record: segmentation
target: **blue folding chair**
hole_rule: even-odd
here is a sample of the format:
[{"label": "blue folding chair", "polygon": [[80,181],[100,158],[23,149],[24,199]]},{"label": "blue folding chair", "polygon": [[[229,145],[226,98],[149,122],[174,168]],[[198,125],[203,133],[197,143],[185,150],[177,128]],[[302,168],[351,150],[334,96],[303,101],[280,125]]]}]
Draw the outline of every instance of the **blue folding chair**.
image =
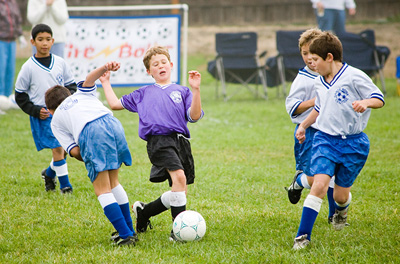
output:
[{"label": "blue folding chair", "polygon": [[279,86],[282,86],[283,94],[286,97],[286,82],[292,82],[295,78],[300,68],[305,66],[299,51],[298,45],[298,41],[300,36],[304,31],[283,31],[281,30],[276,32],[276,44],[278,52],[277,56],[268,58],[266,62],[266,69],[267,83],[268,87],[278,87],[278,96],[280,92],[279,90]]},{"label": "blue folding chair", "polygon": [[383,93],[386,94],[386,89],[384,76],[383,71],[384,66],[390,54],[390,49],[385,46],[377,46],[375,43],[375,35],[373,30],[368,29],[363,31],[358,34],[351,33],[347,32],[338,36],[342,43],[343,49],[343,60],[350,65],[359,69],[363,71],[372,78],[379,78],[381,83]]},{"label": "blue folding chair", "polygon": [[[251,87],[250,84],[262,84],[264,94],[260,96],[267,99],[267,89],[265,71],[264,66],[259,64],[259,58],[265,56],[266,52],[257,57],[257,34],[254,32],[243,32],[241,33],[216,33],[216,49],[217,55],[215,60],[208,62],[208,72],[217,80],[216,91],[217,98],[219,96],[218,87],[218,81],[221,82],[223,96],[225,101],[228,100],[240,91],[244,87],[246,88],[257,96],[259,95],[257,87]],[[228,95],[227,83],[235,83],[242,85]]]}]

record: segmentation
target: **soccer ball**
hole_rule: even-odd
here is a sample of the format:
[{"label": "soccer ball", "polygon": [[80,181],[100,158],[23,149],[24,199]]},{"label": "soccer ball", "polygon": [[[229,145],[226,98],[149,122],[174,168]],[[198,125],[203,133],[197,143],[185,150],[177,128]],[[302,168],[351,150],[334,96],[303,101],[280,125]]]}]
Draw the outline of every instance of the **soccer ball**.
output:
[{"label": "soccer ball", "polygon": [[197,241],[201,239],[205,235],[206,229],[206,224],[204,219],[201,214],[195,211],[188,210],[180,213],[175,219],[173,223],[173,230],[174,234],[178,240],[183,241]]},{"label": "soccer ball", "polygon": [[159,38],[165,39],[169,37],[172,33],[171,25],[165,24],[160,24],[158,27],[157,33]]},{"label": "soccer ball", "polygon": [[141,40],[145,40],[149,38],[151,35],[151,31],[149,27],[143,24],[139,24],[138,28],[137,26],[136,37],[139,38]]},{"label": "soccer ball", "polygon": [[109,33],[108,32],[106,28],[101,26],[100,24],[96,26],[96,29],[94,34],[98,39],[102,40],[107,39]]},{"label": "soccer ball", "polygon": [[124,24],[126,23],[120,23],[115,30],[116,37],[119,39],[124,40],[128,39],[130,35],[130,31],[128,30],[127,25]]},{"label": "soccer ball", "polygon": [[11,102],[9,98],[3,95],[0,95],[0,110],[5,111],[7,111],[11,106]]}]

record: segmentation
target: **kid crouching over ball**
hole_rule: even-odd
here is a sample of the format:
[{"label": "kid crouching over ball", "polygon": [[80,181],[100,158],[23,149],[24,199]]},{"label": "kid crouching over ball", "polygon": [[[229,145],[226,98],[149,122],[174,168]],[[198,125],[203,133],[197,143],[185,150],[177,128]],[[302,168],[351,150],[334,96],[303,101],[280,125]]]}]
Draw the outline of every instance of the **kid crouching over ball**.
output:
[{"label": "kid crouching over ball", "polygon": [[96,194],[105,214],[116,230],[112,235],[112,240],[118,245],[134,245],[138,239],[133,227],[128,197],[118,178],[118,172],[122,162],[129,167],[132,162],[131,155],[125,137],[124,130],[118,119],[113,116],[112,112],[97,99],[95,81],[101,77],[109,80],[110,71],[117,71],[121,64],[114,62],[109,62],[89,73],[86,80],[78,83],[78,91],[71,95],[68,89],[62,86],[54,86],[45,93],[45,102],[49,111],[53,116],[51,127],[54,135],[68,154],[77,159],[84,162]]}]

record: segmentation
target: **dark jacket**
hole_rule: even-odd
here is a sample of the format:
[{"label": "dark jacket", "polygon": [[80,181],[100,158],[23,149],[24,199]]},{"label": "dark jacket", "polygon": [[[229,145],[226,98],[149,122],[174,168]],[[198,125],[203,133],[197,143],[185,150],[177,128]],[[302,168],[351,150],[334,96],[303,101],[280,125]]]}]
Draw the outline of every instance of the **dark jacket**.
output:
[{"label": "dark jacket", "polygon": [[0,41],[15,41],[17,37],[21,36],[23,34],[22,27],[22,19],[18,4],[16,0],[0,0]]}]

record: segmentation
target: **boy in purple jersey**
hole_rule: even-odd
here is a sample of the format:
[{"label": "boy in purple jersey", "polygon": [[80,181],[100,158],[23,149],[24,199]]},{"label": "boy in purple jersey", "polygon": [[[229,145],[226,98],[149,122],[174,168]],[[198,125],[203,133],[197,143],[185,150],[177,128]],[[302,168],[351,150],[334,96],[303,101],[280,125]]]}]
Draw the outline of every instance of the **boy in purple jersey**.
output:
[{"label": "boy in purple jersey", "polygon": [[47,90],[45,97],[46,105],[53,117],[51,124],[52,131],[63,147],[72,157],[84,162],[98,200],[103,209],[106,216],[116,230],[112,235],[111,240],[119,246],[129,246],[134,245],[138,239],[133,227],[128,197],[118,179],[119,169],[123,163],[129,167],[132,162],[131,156],[122,126],[118,119],[113,116],[112,112],[99,101],[96,96],[97,87],[94,82],[100,78],[109,79],[110,75],[109,71],[115,71],[119,69],[119,63],[109,62],[102,66],[95,69],[88,74],[85,80],[78,83],[78,91],[72,95],[65,87],[58,85]]},{"label": "boy in purple jersey", "polygon": [[[316,71],[315,67],[312,63],[309,47],[311,41],[322,33],[320,29],[313,28],[305,31],[300,35],[298,46],[303,60],[306,66],[300,69],[296,77],[291,86],[290,92],[286,100],[286,109],[292,121],[296,126],[294,133],[294,141],[295,139],[294,151],[296,163],[296,172],[291,184],[286,190],[288,191],[288,198],[292,204],[297,204],[301,197],[303,188],[310,189],[313,182],[313,176],[310,171],[311,152],[314,134],[319,130],[315,123],[306,130],[307,139],[301,145],[295,136],[300,123],[305,120],[314,107],[316,92],[314,86],[315,79],[320,75]],[[335,211],[333,196],[334,177],[332,177],[327,194],[329,205],[328,223],[332,222],[332,218]]]},{"label": "boy in purple jersey", "polygon": [[300,225],[294,242],[293,249],[298,250],[306,247],[310,242],[312,229],[319,212],[323,198],[326,194],[331,178],[335,174],[335,183],[333,196],[335,201],[335,211],[332,224],[335,230],[341,230],[346,225],[348,208],[351,201],[350,189],[364,165],[367,159],[369,151],[369,139],[363,131],[367,125],[371,110],[382,107],[384,103],[383,94],[367,75],[360,70],[350,66],[342,61],[342,46],[340,41],[333,33],[325,32],[312,41],[310,48],[313,63],[317,71],[321,76],[316,79],[315,86],[317,94],[314,108],[310,114],[299,126],[295,136],[301,144],[306,140],[305,132],[315,121],[319,129],[315,134],[312,147],[311,172],[314,176],[314,180],[310,193],[305,200]]},{"label": "boy in purple jersey", "polygon": [[[195,122],[201,119],[204,113],[201,107],[200,87],[201,79],[200,73],[196,71],[189,71],[189,83],[192,89],[179,85],[171,83],[171,71],[173,66],[167,49],[160,46],[151,47],[146,53],[143,60],[147,71],[155,80],[155,84],[144,86],[133,92],[118,99],[111,87],[110,82],[101,80],[107,101],[112,110],[126,109],[139,114],[139,137],[147,141],[147,152],[152,165],[150,176],[150,182],[162,182],[168,179],[171,190],[164,193],[157,199],[147,204],[137,201],[132,207],[137,219],[136,232],[145,232],[150,224],[149,218],[170,209],[173,220],[181,212],[186,210],[186,200],[187,185],[193,183],[195,178],[194,163],[189,142],[190,134],[187,126],[187,122]],[[170,241],[177,241],[171,230]]]}]

